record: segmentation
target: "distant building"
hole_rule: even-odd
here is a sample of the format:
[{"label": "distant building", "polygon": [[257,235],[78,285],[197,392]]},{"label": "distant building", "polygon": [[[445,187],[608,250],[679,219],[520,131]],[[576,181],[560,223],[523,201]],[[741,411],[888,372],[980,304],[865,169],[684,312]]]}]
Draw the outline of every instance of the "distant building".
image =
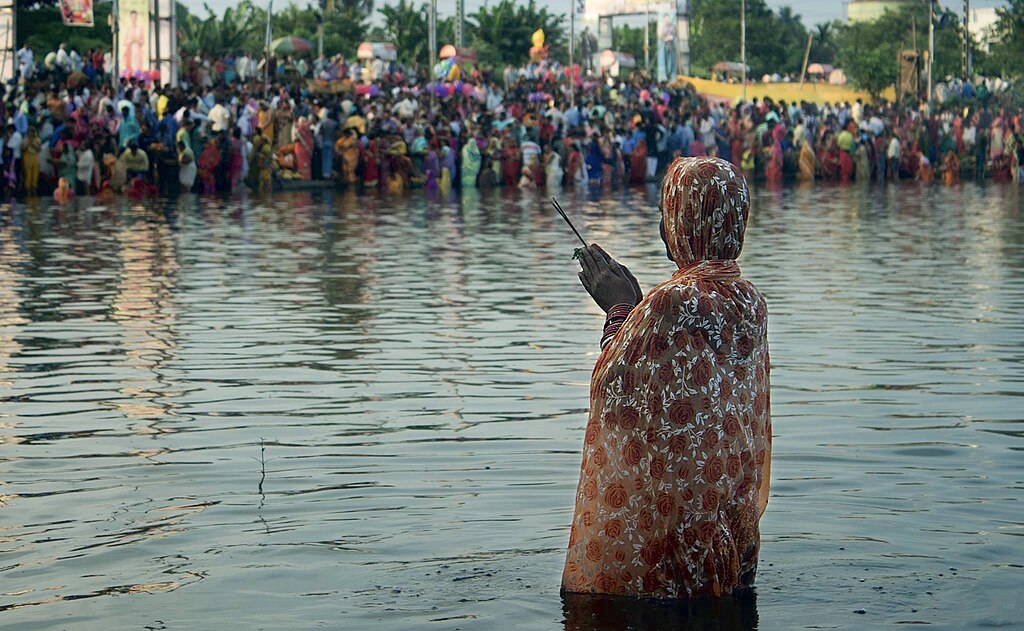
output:
[{"label": "distant building", "polygon": [[995,7],[989,7],[985,8],[971,8],[968,24],[970,32],[975,39],[983,48],[988,49],[991,45],[994,34],[993,31],[998,18]]},{"label": "distant building", "polygon": [[850,22],[866,22],[873,21],[883,16],[886,10],[891,10],[895,11],[905,6],[911,6],[919,3],[919,0],[850,0],[847,4],[847,20]]}]

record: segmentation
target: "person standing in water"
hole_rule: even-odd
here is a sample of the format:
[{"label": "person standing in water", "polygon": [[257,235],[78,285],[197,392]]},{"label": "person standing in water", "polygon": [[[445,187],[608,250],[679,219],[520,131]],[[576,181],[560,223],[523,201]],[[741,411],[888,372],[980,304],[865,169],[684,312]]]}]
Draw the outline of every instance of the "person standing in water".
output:
[{"label": "person standing in water", "polygon": [[670,165],[661,188],[661,232],[670,259],[678,265],[678,272],[643,297],[634,276],[595,244],[583,249],[581,282],[607,316],[601,344],[602,352],[593,373],[581,471],[562,582],[562,592],[666,598],[724,597],[753,583],[760,545],[759,521],[767,505],[770,475],[771,433],[766,301],[752,283],[742,278],[736,260],[741,251],[750,203],[745,177],[732,165],[717,158],[679,158]]}]

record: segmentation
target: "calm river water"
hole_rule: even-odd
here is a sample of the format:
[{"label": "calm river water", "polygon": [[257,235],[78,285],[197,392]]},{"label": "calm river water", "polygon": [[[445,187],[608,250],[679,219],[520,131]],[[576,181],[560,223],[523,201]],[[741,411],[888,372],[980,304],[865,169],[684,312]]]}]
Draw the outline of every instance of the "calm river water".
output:
[{"label": "calm river water", "polygon": [[[773,497],[762,525],[763,545],[756,594],[740,601],[688,608],[559,597],[558,588],[577,478],[588,391],[602,319],[576,279],[572,236],[540,195],[473,196],[449,203],[286,193],[265,201],[180,199],[166,202],[15,206],[0,215],[0,628],[158,629],[243,628],[446,629],[665,628],[688,620],[708,629],[883,628],[911,623],[950,629],[1019,626],[1024,553],[1021,499],[1024,482],[1024,192],[1008,187],[966,185],[957,189],[905,187],[757,191],[742,266],[770,303],[775,445]],[[646,289],[670,274],[658,236],[654,189],[562,199],[584,234],[630,265]]]}]

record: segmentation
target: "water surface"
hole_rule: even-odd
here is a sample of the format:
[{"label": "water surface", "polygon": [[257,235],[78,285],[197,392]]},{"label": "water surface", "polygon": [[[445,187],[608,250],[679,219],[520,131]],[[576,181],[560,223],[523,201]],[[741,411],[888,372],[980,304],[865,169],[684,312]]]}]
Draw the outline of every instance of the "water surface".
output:
[{"label": "water surface", "polygon": [[[589,382],[603,320],[575,278],[572,236],[540,195],[471,195],[448,202],[293,193],[268,199],[78,202],[62,209],[43,202],[0,210],[0,627],[27,629],[253,628],[448,629],[662,628],[688,618],[712,628],[885,628],[909,623],[952,629],[1017,625],[1024,547],[1021,513],[1024,388],[1024,222],[1019,189],[966,185],[961,188],[818,188],[757,191],[741,267],[770,300],[775,443],[772,500],[762,524],[763,546],[756,593],[740,601],[690,609],[559,598],[558,586],[575,491]],[[672,273],[659,242],[653,189],[563,198],[584,234],[630,265],[646,289]]]}]

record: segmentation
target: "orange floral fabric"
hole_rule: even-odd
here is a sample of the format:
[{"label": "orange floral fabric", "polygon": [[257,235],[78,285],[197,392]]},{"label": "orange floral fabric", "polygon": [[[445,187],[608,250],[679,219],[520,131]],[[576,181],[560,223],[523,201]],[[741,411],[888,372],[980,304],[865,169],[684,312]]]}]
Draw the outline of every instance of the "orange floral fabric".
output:
[{"label": "orange floral fabric", "polygon": [[592,377],[590,415],[585,434],[580,478],[562,582],[564,591],[670,598],[726,595],[753,582],[760,542],[759,520],[767,501],[771,438],[767,305],[758,290],[742,277],[734,259],[740,254],[749,205],[746,181],[732,165],[716,158],[679,159],[669,167],[662,189],[663,230],[670,255],[681,267],[671,279],[652,290],[634,310],[599,358]]}]

